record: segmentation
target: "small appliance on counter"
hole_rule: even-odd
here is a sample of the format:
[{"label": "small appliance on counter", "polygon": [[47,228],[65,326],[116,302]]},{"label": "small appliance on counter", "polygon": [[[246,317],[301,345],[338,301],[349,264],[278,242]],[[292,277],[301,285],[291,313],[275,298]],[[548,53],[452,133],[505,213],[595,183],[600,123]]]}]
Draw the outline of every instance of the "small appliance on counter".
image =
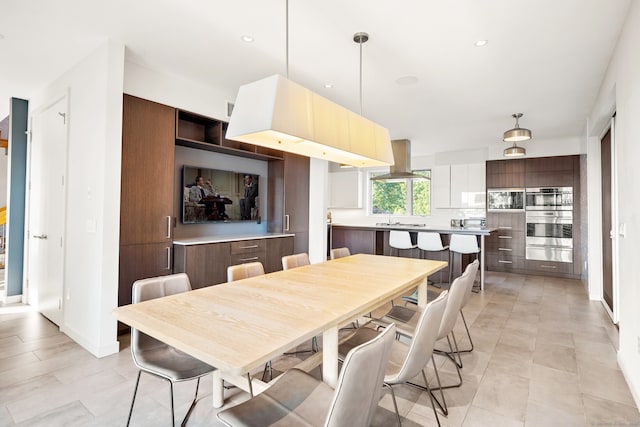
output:
[{"label": "small appliance on counter", "polygon": [[468,218],[466,219],[451,219],[450,224],[450,228],[486,228],[486,218]]}]

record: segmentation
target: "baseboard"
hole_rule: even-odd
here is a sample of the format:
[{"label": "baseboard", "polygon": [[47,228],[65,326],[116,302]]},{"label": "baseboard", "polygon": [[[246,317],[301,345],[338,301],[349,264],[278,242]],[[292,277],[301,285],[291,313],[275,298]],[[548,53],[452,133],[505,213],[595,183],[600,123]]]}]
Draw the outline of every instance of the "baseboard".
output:
[{"label": "baseboard", "polygon": [[636,405],[636,408],[640,408],[640,379],[636,384],[631,380],[632,376],[628,374],[628,370],[620,355],[620,350],[617,353],[617,360],[620,367],[622,373],[629,388]]},{"label": "baseboard", "polygon": [[23,301],[23,297],[20,293],[20,295],[6,296],[5,299],[5,304],[21,303]]},{"label": "baseboard", "polygon": [[88,341],[82,336],[71,329],[66,327],[61,327],[61,331],[67,335],[86,350],[98,358],[105,357],[119,352],[119,341],[114,341],[114,342],[103,345],[96,346],[95,344]]}]

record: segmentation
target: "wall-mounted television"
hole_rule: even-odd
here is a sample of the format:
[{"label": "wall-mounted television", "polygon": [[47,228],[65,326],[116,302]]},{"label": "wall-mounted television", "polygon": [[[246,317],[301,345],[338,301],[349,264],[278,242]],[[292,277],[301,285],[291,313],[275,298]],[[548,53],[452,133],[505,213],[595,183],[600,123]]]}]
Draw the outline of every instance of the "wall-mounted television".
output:
[{"label": "wall-mounted television", "polygon": [[259,202],[259,175],[247,173],[191,166],[183,166],[182,181],[182,222],[186,224],[193,223],[220,223],[234,221],[260,221]]}]

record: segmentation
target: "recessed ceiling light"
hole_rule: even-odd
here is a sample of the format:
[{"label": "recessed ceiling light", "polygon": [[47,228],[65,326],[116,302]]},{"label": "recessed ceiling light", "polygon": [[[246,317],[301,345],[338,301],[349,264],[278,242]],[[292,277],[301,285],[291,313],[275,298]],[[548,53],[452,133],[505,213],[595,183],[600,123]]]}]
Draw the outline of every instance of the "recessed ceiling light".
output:
[{"label": "recessed ceiling light", "polygon": [[403,85],[401,86],[415,84],[420,80],[415,76],[404,76],[397,79],[396,82],[399,85]]},{"label": "recessed ceiling light", "polygon": [[240,38],[245,42],[250,43],[254,41],[254,38],[252,36],[246,35],[244,35]]},{"label": "recessed ceiling light", "polygon": [[488,44],[488,40],[479,40],[474,43],[474,45],[477,47],[483,47],[487,45]]},{"label": "recessed ceiling light", "polygon": [[324,88],[329,89],[333,88],[333,85],[329,83],[327,83],[323,85]]}]

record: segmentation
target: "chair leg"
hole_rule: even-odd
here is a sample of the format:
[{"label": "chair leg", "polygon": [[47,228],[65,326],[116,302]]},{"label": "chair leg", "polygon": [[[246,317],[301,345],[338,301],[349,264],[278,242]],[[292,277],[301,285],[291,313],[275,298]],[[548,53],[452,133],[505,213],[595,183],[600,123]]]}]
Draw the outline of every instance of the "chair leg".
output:
[{"label": "chair leg", "polygon": [[129,426],[132,413],[139,384],[140,378],[142,372],[143,371],[139,370],[134,390],[134,392],[131,404],[127,422],[126,426],[128,427]]},{"label": "chair leg", "polygon": [[314,353],[318,352],[318,347],[317,338],[314,336],[312,339],[311,345],[311,349],[309,350],[304,350],[289,352],[284,353],[284,355],[293,355],[305,353]]},{"label": "chair leg", "polygon": [[441,426],[435,404],[433,395],[432,394],[424,369],[421,370],[423,378],[423,379],[428,390],[429,390],[428,393],[433,411],[437,422],[438,427],[440,427]]},{"label": "chair leg", "polygon": [[[447,338],[450,348],[450,352],[440,351],[442,350],[436,350],[437,353],[445,355],[450,360],[453,362],[456,368],[459,379],[459,382],[456,384],[444,386],[443,387],[440,383],[439,388],[443,389],[456,388],[460,387],[462,385],[463,381],[460,368],[462,367],[462,364],[459,352],[457,350],[457,343],[455,337],[452,331],[453,340],[456,346],[456,350],[454,350],[448,335]],[[456,353],[460,362],[455,360]]]},{"label": "chair leg", "polygon": [[200,377],[198,377],[197,380],[194,398],[181,423],[181,427],[185,427],[185,426],[190,415],[192,411],[196,404],[197,400],[198,393],[199,387]]},{"label": "chair leg", "polygon": [[273,378],[273,375],[272,362],[270,359],[265,365],[262,376],[262,381],[265,381],[265,377],[268,371],[269,375],[269,380],[270,382]]},{"label": "chair leg", "polygon": [[434,356],[432,353],[432,362],[438,385],[437,389],[441,390],[440,391],[442,402],[438,401],[438,400],[433,393],[432,389],[429,389],[430,398],[439,406],[445,416],[448,416],[448,409],[445,398],[444,393],[444,387],[442,386]]},{"label": "chair leg", "polygon": [[389,389],[391,393],[392,399],[394,406],[396,414],[398,425],[400,427],[401,427],[402,423],[401,422],[401,418],[399,412],[395,395],[393,388],[390,384],[384,383],[382,384]]},{"label": "chair leg", "polygon": [[175,420],[174,405],[173,386],[173,382],[169,380],[170,387],[171,407],[172,423],[172,427],[176,426],[175,425]]},{"label": "chair leg", "polygon": [[461,317],[463,321],[470,345],[470,349],[460,349],[459,352],[463,352],[466,353],[471,352],[474,350],[474,346],[470,333],[470,332],[463,312],[461,308],[460,313]]}]

